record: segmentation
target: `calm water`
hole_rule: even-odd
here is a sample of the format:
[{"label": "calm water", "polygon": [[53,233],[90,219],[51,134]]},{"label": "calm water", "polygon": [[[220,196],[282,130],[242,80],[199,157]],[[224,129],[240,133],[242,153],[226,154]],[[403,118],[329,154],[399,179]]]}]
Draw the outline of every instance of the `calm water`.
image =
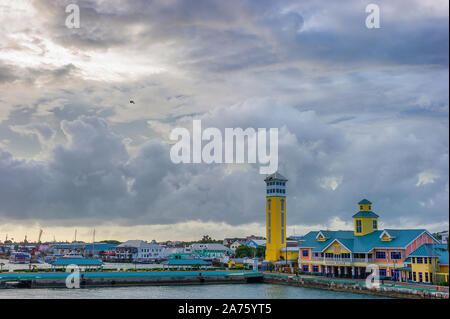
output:
[{"label": "calm water", "polygon": [[365,299],[382,298],[375,296],[343,292],[337,292],[315,289],[272,284],[264,284],[257,283],[253,284],[219,284],[197,285],[150,286],[130,287],[96,288],[70,289],[58,288],[60,289],[0,289],[0,299],[8,298],[21,299],[49,298],[52,299],[67,298],[74,299],[89,298],[100,299],[120,299],[124,298],[143,299],[170,298],[168,299],[200,299],[207,298],[218,299],[227,298],[250,299],[272,299],[276,298],[293,299]]}]

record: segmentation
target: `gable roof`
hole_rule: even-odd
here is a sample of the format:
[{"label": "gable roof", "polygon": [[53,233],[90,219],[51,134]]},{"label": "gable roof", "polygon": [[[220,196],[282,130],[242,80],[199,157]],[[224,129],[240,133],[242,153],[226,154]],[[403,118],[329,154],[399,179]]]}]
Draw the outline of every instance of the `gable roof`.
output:
[{"label": "gable roof", "polygon": [[[428,232],[424,229],[407,229],[401,230],[387,229],[383,231],[379,230],[363,236],[355,236],[353,231],[320,231],[328,237],[325,241],[317,241],[316,237],[319,232],[317,231],[313,231],[304,236],[305,241],[299,244],[298,247],[303,248],[313,248],[313,251],[317,252],[321,252],[333,242],[337,239],[352,252],[359,253],[367,253],[376,248],[397,248],[404,249],[415,239],[424,232]],[[385,231],[397,236],[390,241],[381,241],[380,235]]]},{"label": "gable roof", "polygon": [[449,253],[447,250],[447,245],[443,244],[423,244],[408,256],[411,257],[438,257],[439,263],[444,264],[449,264]]},{"label": "gable roof", "polygon": [[343,246],[344,246],[344,248],[350,251],[352,251],[353,244],[353,240],[351,239],[342,239],[334,238],[329,244],[329,245],[322,249],[322,253],[324,251],[332,245],[333,245],[334,242],[337,242]]}]

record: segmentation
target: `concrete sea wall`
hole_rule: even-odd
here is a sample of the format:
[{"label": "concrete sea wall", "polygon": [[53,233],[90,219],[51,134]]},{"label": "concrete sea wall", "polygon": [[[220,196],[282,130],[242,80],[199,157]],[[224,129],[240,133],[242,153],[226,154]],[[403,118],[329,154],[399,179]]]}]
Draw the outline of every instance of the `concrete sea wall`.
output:
[{"label": "concrete sea wall", "polygon": [[336,280],[320,278],[310,278],[282,275],[268,274],[264,274],[263,278],[263,282],[268,283],[285,284],[302,287],[311,288],[350,292],[376,295],[395,298],[422,299],[448,299],[449,297],[448,287],[444,287],[443,291],[436,291],[432,289],[421,288],[401,287],[389,285],[382,285],[378,288],[368,288],[364,283],[340,280]]}]

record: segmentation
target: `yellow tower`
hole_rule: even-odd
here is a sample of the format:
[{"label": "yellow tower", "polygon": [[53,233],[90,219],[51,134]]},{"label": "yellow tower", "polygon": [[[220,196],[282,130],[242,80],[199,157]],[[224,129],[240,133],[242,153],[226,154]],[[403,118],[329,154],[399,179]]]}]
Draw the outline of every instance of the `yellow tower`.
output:
[{"label": "yellow tower", "polygon": [[264,181],[266,182],[266,245],[265,260],[272,261],[279,261],[281,253],[281,248],[286,246],[286,183],[288,180],[277,172],[266,177]]},{"label": "yellow tower", "polygon": [[364,199],[358,203],[359,212],[352,216],[354,220],[354,232],[355,236],[361,236],[372,233],[374,231],[378,230],[378,215],[372,212],[372,203],[366,199]]}]

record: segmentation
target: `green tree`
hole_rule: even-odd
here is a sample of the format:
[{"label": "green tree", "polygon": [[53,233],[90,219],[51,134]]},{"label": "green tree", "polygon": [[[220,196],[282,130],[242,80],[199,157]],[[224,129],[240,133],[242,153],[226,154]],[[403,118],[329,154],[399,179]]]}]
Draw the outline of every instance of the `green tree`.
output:
[{"label": "green tree", "polygon": [[114,244],[118,245],[122,243],[121,242],[116,240],[104,240],[99,242],[102,242],[100,243]]},{"label": "green tree", "polygon": [[244,245],[240,245],[242,246],[237,247],[235,252],[235,256],[238,258],[241,258],[248,257],[252,258],[257,255],[257,251],[255,248],[246,246]]}]

